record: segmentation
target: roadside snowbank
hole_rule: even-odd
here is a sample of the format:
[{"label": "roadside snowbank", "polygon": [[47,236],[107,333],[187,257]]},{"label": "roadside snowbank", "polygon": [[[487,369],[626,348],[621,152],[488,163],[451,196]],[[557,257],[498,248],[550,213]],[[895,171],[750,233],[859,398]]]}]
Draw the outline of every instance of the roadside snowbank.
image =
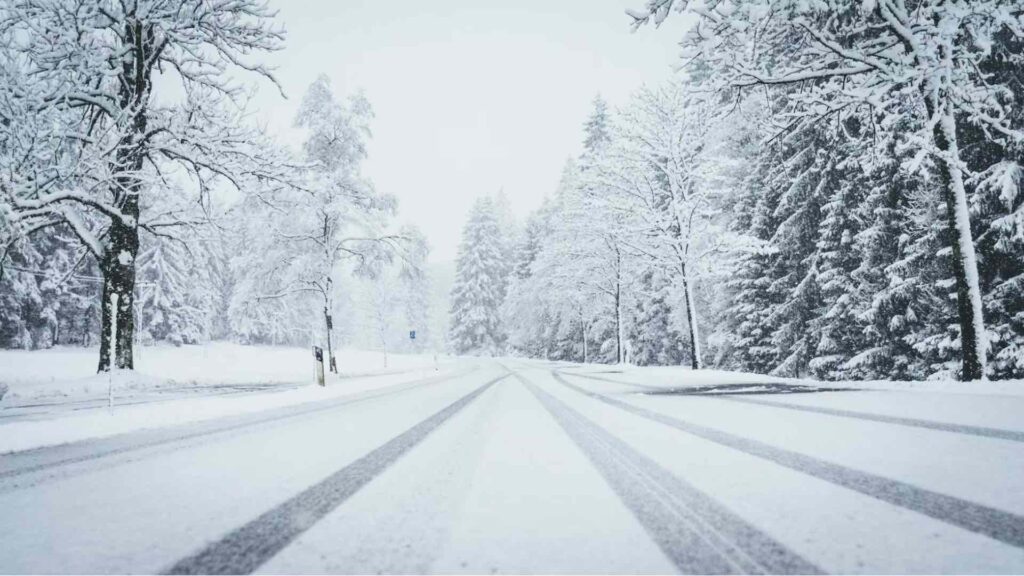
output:
[{"label": "roadside snowbank", "polygon": [[[157,346],[136,348],[136,371],[101,375],[94,374],[99,352],[96,348],[64,347],[36,351],[16,350],[0,350],[0,390],[9,386],[6,396],[0,393],[0,400],[7,404],[32,400],[97,396],[105,396],[112,383],[115,395],[128,392],[159,391],[227,384],[256,384],[307,383],[313,380],[313,363],[311,351],[305,348],[262,346],[245,346],[233,343],[218,342],[197,346]],[[389,354],[386,369],[382,352],[342,350],[337,352],[339,369],[343,377],[435,367],[433,354],[413,355]],[[446,358],[439,358],[442,364],[451,361]]]},{"label": "roadside snowbank", "polygon": [[401,373],[333,380],[324,388],[311,383],[298,388],[270,393],[261,393],[242,396],[209,396],[173,399],[164,402],[122,406],[84,411],[80,413],[59,413],[53,418],[0,424],[0,454],[68,443],[86,439],[105,437],[134,431],[186,424],[336,398],[445,374],[460,369],[449,365],[439,371],[429,368],[414,369]]},{"label": "roadside snowbank", "polygon": [[999,395],[1024,397],[1024,380],[1013,380],[970,382],[948,381],[858,381],[838,382],[783,378],[765,375],[709,369],[693,370],[687,367],[641,367],[625,365],[567,364],[562,369],[568,374],[576,373],[637,384],[644,387],[672,389],[731,384],[770,384],[774,383],[833,388],[927,392],[934,393]]},{"label": "roadside snowbank", "polygon": [[[386,369],[382,353],[353,350],[339,351],[338,360],[341,376],[329,375],[326,389],[314,385],[312,353],[306,349],[217,343],[198,346],[142,348],[136,356],[137,370],[94,374],[97,350],[66,347],[41,351],[0,350],[0,386],[9,385],[10,391],[0,403],[3,414],[20,414],[33,409],[32,418],[0,422],[0,453],[24,450],[135,431],[202,421],[345,396],[460,370],[450,358],[438,358],[441,371],[436,372],[434,355],[389,355]],[[220,395],[234,384],[243,394]],[[113,389],[113,408],[106,408],[109,389]]]}]

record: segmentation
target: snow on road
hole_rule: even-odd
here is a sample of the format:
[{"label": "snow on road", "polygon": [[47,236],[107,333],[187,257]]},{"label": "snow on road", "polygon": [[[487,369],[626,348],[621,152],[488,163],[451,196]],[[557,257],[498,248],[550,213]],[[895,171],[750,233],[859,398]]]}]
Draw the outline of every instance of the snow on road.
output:
[{"label": "snow on road", "polygon": [[340,406],[304,417],[254,424],[230,434],[190,439],[181,445],[163,445],[157,450],[143,449],[132,459],[98,460],[74,475],[14,486],[15,475],[0,483],[0,534],[0,573],[68,572],[73,573],[158,572],[284,502],[405,431],[412,424],[426,418],[477,387],[486,373],[480,372]]},{"label": "snow on road", "polygon": [[[915,485],[942,493],[975,500],[1024,515],[1024,485],[1018,480],[1024,477],[1024,458],[1019,457],[1024,447],[1021,443],[889,424],[726,401],[715,398],[672,397],[633,395],[626,400],[630,404],[681,420],[688,424],[725,432],[736,437],[750,439],[831,462],[838,462],[866,472],[903,479]],[[949,473],[965,461],[975,462],[974,466]]]},{"label": "snow on road", "polygon": [[432,572],[449,573],[624,572],[665,573],[674,569],[615,496],[530,394],[515,381],[507,377],[386,473],[298,539],[294,544],[261,568],[263,573],[407,573]]},{"label": "snow on road", "polygon": [[[954,404],[922,392],[855,391],[715,397],[641,393],[637,387],[609,381],[621,376],[606,370],[510,360],[457,369],[433,379],[394,384],[346,396],[0,456],[0,572],[260,572],[265,573],[468,572],[845,572],[1020,573],[1024,560],[1024,441],[960,431],[956,426],[983,426],[1008,432],[1024,430],[1024,413],[1017,398],[961,394]],[[829,410],[950,425],[949,430],[834,413]],[[703,375],[701,385],[728,383],[718,375]],[[654,388],[660,385],[630,373],[628,380]]]},{"label": "snow on road", "polygon": [[448,545],[433,569],[439,572],[501,573],[590,573],[613,572],[663,573],[672,569],[672,564],[645,535],[643,527],[632,517],[627,506],[618,498],[535,398],[515,379],[507,379],[499,391],[486,447]]},{"label": "snow on road", "polygon": [[[844,573],[941,572],[1015,572],[1024,560],[1024,550],[931,518],[830,481],[827,475],[818,476],[774,462],[768,458],[664,425],[592,398],[587,399],[565,386],[550,385],[549,390],[583,411],[586,415],[721,502],[826,571]],[[825,420],[810,426],[804,423],[789,424],[786,409],[770,415],[728,414],[713,410],[714,402],[729,405],[727,400],[686,397],[623,395],[608,395],[631,405],[648,407],[688,423],[693,416],[712,430],[743,428],[748,439],[761,440],[773,434],[781,438],[781,445],[788,448],[803,441],[824,443],[827,458],[841,461],[842,453],[863,451],[885,457],[888,437],[899,434],[899,427],[889,425],[880,435],[865,436],[863,430],[841,430],[842,419]],[[927,436],[902,469],[947,462],[948,454],[932,450],[932,438]],[[985,462],[983,473],[1001,477],[1004,482],[1013,482],[1016,463]],[[956,466],[937,466],[945,477],[964,473],[965,463],[974,463],[971,454],[961,452]],[[567,380],[592,390],[602,388],[605,383],[567,376]],[[1024,444],[987,440],[983,442],[1010,444],[1015,450],[1015,460],[1022,460]],[[1017,526],[1024,529],[1024,519],[1017,517]],[[949,433],[928,431],[933,437]],[[838,452],[828,455],[829,445]]]}]

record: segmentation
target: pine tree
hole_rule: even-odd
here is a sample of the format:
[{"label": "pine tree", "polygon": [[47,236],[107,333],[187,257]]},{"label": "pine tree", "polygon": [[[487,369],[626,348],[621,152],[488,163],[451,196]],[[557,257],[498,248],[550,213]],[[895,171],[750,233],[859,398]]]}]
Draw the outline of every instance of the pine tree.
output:
[{"label": "pine tree", "polygon": [[501,289],[506,275],[506,265],[502,258],[501,232],[495,213],[493,200],[487,196],[476,200],[464,227],[456,265],[456,277],[451,296],[451,321],[449,342],[454,352],[461,354],[499,354],[503,349],[505,339],[502,328],[499,311],[502,301]]},{"label": "pine tree", "polygon": [[[963,141],[963,155],[970,173],[974,175],[967,183],[971,190],[971,216],[978,252],[980,281],[984,298],[985,319],[989,333],[989,376],[995,378],[1012,378],[1024,375],[1024,140],[1003,137],[985,130],[983,126],[960,118],[957,128]],[[1024,39],[1005,30],[995,36],[989,55],[979,66],[992,82],[1006,86],[1006,99],[1015,103],[1008,116],[1009,123],[1019,133],[1024,131],[1024,73],[1020,64],[1020,54],[1024,53]]]},{"label": "pine tree", "polygon": [[831,191],[838,183],[835,152],[821,127],[793,133],[787,140],[790,154],[778,167],[770,185],[782,188],[776,213],[781,220],[772,240],[778,251],[778,258],[771,272],[772,283],[771,287],[781,302],[772,309],[768,322],[775,327],[772,339],[779,353],[779,364],[772,369],[773,374],[792,376],[805,375],[816,346],[809,325],[820,312],[821,301],[817,247],[823,207]]},{"label": "pine tree", "polygon": [[634,363],[641,366],[654,365],[679,365],[685,359],[683,338],[672,321],[673,308],[670,304],[672,297],[671,283],[659,270],[649,269],[640,275],[638,283],[639,293],[636,299],[634,315],[635,321],[630,334]]},{"label": "pine tree", "polygon": [[900,125],[892,126],[883,124],[878,131],[879,142],[862,156],[864,198],[853,211],[852,218],[862,224],[862,229],[853,237],[858,265],[851,273],[855,297],[852,306],[853,322],[861,331],[861,346],[846,348],[849,358],[833,369],[831,376],[854,379],[908,379],[924,377],[920,356],[912,346],[912,333],[921,330],[926,315],[925,308],[931,299],[919,280],[922,266],[929,266],[930,255],[921,252],[921,232],[912,218],[914,198],[929,194],[921,180],[905,169],[906,153],[899,148],[898,135],[908,129]]},{"label": "pine tree", "polygon": [[169,342],[176,345],[200,343],[208,339],[214,299],[208,270],[204,265],[206,261],[205,255],[199,253],[201,246],[197,243],[190,247],[181,241],[146,236],[137,264],[138,278],[136,302],[139,326],[142,338]]},{"label": "pine tree", "polygon": [[781,191],[776,187],[769,186],[770,174],[781,156],[780,146],[776,145],[769,148],[757,158],[755,167],[741,189],[746,200],[740,200],[733,225],[737,232],[749,234],[762,244],[760,248],[738,256],[733,279],[726,281],[725,287],[729,294],[728,303],[724,311],[733,352],[729,360],[731,367],[758,373],[767,373],[778,365],[779,353],[772,340],[775,326],[769,323],[774,308],[780,301],[779,295],[772,291],[772,279],[769,274],[775,268],[779,257],[771,242],[779,223],[777,208]]},{"label": "pine tree", "polygon": [[584,126],[584,148],[586,152],[592,153],[605,145],[610,139],[609,126],[610,122],[607,103],[600,95],[596,95],[592,103],[593,109]]},{"label": "pine tree", "polygon": [[[815,249],[816,255],[817,283],[820,295],[819,313],[810,321],[808,342],[814,348],[808,366],[815,377],[823,379],[846,379],[843,367],[852,356],[866,347],[863,322],[856,313],[856,304],[865,297],[853,275],[860,265],[861,254],[856,250],[855,239],[862,230],[864,225],[858,214],[870,183],[866,177],[857,152],[862,140],[839,142],[834,148],[837,156],[833,179],[821,210],[822,215]],[[850,117],[844,127],[849,134],[858,133],[861,124],[859,119]]]}]

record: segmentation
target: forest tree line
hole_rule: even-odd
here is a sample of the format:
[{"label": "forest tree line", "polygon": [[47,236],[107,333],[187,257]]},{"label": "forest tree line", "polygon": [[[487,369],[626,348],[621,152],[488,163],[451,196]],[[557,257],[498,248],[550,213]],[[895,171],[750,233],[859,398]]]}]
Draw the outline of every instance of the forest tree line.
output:
[{"label": "forest tree line", "polygon": [[[673,22],[672,14],[683,13],[683,70],[674,82],[642,90],[615,111],[598,98],[584,132],[584,152],[568,163],[556,192],[516,230],[497,227],[490,200],[482,199],[466,225],[452,304],[452,345],[460,352],[517,353],[547,359],[724,368],[779,375],[829,379],[1022,378],[1024,368],[1024,2],[1009,1],[870,0],[855,2],[649,0],[647,8],[631,13],[636,27]],[[478,238],[496,236],[485,249]]]}]

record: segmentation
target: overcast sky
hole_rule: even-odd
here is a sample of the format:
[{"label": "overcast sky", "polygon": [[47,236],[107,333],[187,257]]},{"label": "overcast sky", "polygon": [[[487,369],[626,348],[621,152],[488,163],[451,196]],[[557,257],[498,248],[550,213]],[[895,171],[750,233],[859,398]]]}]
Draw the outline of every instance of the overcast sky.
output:
[{"label": "overcast sky", "polygon": [[307,86],[321,73],[328,74],[339,97],[362,87],[374,108],[373,136],[366,172],[379,190],[399,197],[399,220],[418,224],[432,245],[431,261],[454,260],[464,219],[475,197],[504,188],[517,215],[524,216],[555,188],[565,159],[580,152],[582,125],[598,92],[615,106],[644,83],[654,84],[669,77],[677,60],[678,30],[646,28],[631,34],[625,8],[642,8],[642,0],[272,0],[287,31],[287,48],[271,58],[288,99],[283,99],[268,83],[262,83],[255,103],[271,131],[287,134],[297,106]]}]

